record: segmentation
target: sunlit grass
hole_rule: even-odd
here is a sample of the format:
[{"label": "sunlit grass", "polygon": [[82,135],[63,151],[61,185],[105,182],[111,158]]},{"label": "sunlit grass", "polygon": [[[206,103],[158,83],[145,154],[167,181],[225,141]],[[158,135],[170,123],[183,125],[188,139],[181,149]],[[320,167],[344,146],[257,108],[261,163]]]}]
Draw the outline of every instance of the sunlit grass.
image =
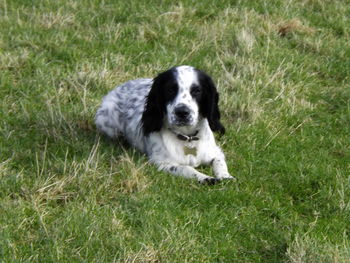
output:
[{"label": "sunlit grass", "polygon": [[[177,3],[170,1],[20,1],[1,0],[0,6],[0,261],[9,262],[96,262],[333,262],[350,262],[349,229],[350,214],[349,177],[350,91],[349,87],[350,57],[348,12],[350,5],[345,1],[302,0],[298,1],[184,1]],[[160,172],[147,162],[147,158],[121,141],[112,141],[97,134],[93,122],[95,112],[103,96],[116,85],[133,78],[152,77],[169,67],[183,64],[192,65],[210,73],[219,88],[222,117],[227,133],[217,139],[225,152],[230,172],[238,178],[237,184],[230,182],[208,187]],[[201,168],[206,173],[211,174],[210,168]]]}]

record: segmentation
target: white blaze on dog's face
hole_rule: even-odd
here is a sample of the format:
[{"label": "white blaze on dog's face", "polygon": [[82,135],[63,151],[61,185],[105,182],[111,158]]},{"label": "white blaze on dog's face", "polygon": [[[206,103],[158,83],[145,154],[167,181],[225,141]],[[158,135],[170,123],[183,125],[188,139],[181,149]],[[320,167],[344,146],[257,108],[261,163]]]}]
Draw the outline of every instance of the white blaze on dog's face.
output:
[{"label": "white blaze on dog's face", "polygon": [[167,111],[167,117],[168,123],[171,128],[180,129],[184,129],[194,127],[197,125],[200,118],[199,113],[199,108],[198,103],[200,90],[199,83],[196,71],[192,67],[188,66],[182,66],[175,69],[177,70],[174,72],[176,81],[177,89],[173,88],[175,89],[171,92],[176,92],[174,99],[169,102],[166,107]]}]

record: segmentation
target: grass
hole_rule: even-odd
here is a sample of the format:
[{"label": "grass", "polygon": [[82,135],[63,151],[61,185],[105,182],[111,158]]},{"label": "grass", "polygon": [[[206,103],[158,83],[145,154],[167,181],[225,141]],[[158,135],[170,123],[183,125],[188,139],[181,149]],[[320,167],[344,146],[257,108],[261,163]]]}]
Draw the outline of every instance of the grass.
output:
[{"label": "grass", "polygon": [[[78,1],[68,0],[50,1],[0,0],[0,262],[286,262],[291,263],[350,262],[350,146],[350,88],[349,1],[296,0],[292,1],[179,1]],[[226,135],[218,139],[226,155],[230,172],[238,178],[237,184],[230,182],[208,187],[160,172],[147,162],[147,158],[120,142],[113,142],[97,134],[93,122],[94,114],[103,96],[116,85],[133,78],[151,77],[173,65],[189,64],[204,70],[213,76],[221,93],[222,118],[227,130]],[[203,168],[204,172],[211,174],[210,168]]]}]

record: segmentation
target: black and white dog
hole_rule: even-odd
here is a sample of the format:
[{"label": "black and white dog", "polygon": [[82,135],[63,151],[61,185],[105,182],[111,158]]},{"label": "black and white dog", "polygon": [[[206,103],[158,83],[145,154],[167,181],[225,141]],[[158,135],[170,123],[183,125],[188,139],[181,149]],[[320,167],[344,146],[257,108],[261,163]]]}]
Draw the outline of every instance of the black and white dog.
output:
[{"label": "black and white dog", "polygon": [[[235,179],[229,174],[223,153],[216,143],[212,132],[224,133],[225,129],[220,122],[220,114],[218,106],[218,94],[212,79],[204,72],[189,66],[178,66],[170,69],[160,74],[154,79],[141,79],[133,80],[119,86],[105,96],[100,107],[97,112],[95,121],[98,129],[111,137],[124,136],[130,144],[147,154],[151,162],[156,164],[160,169],[179,176],[196,179],[201,183],[213,184],[221,179]],[[212,164],[215,178],[199,172],[194,168],[202,164]]]}]

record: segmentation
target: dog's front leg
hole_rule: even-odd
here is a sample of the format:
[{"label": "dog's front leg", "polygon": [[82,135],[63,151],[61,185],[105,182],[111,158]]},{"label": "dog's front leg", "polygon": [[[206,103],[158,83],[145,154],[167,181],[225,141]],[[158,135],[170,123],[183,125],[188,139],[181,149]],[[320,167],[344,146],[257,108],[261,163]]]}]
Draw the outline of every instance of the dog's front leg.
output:
[{"label": "dog's front leg", "polygon": [[211,185],[215,184],[219,180],[216,178],[211,177],[199,172],[194,168],[190,166],[166,163],[157,163],[158,167],[162,170],[170,173],[174,175],[192,179],[197,179],[198,182],[202,184],[206,184]]},{"label": "dog's front leg", "polygon": [[214,173],[216,178],[220,180],[225,179],[231,179],[235,180],[235,177],[234,177],[229,174],[226,162],[224,158],[224,156],[219,156],[221,157],[215,158],[213,159],[212,164]]}]

